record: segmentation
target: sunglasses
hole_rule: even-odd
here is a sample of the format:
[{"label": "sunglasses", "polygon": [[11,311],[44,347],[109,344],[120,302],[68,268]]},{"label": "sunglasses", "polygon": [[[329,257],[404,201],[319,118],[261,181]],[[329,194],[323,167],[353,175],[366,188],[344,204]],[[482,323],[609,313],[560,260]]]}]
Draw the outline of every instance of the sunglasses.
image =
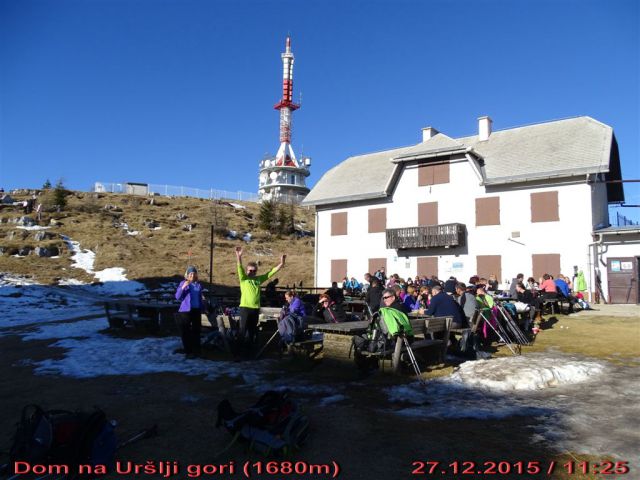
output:
[{"label": "sunglasses", "polygon": [[393,298],[394,298],[394,296],[388,295],[386,296],[381,297],[386,300],[386,299]]},{"label": "sunglasses", "polygon": [[247,273],[254,273],[258,270],[253,269],[249,269],[248,268]]}]

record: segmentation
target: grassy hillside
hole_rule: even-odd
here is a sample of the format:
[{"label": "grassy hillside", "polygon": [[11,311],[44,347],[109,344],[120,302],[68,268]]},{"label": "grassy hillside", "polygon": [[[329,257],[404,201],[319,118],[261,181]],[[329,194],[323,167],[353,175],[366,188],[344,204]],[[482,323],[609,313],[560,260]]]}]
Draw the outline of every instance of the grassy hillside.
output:
[{"label": "grassy hillside", "polygon": [[[24,215],[21,207],[4,205],[0,209],[0,271],[31,276],[41,283],[56,283],[61,279],[75,279],[87,282],[95,281],[94,277],[80,269],[71,267],[70,251],[61,236],[66,236],[80,243],[80,248],[92,250],[96,255],[94,267],[96,271],[112,267],[124,267],[128,278],[141,281],[182,275],[188,262],[198,266],[202,280],[209,278],[209,261],[211,225],[215,226],[214,247],[214,284],[237,285],[234,248],[241,244],[245,249],[245,261],[256,260],[264,271],[278,263],[280,254],[287,253],[287,266],[279,275],[281,285],[303,282],[306,286],[313,284],[314,230],[314,210],[298,207],[294,207],[294,223],[311,233],[305,237],[297,234],[284,236],[273,235],[258,228],[258,216],[260,205],[247,202],[232,202],[245,208],[235,208],[227,202],[181,197],[146,197],[117,194],[103,194],[72,192],[66,197],[67,205],[60,213],[54,210],[45,212],[39,225],[53,226],[45,231],[48,238],[36,240],[37,231],[19,229],[16,220]],[[59,258],[43,258],[32,253],[22,257],[14,256],[22,247],[56,247],[61,250]],[[30,198],[28,193],[10,195],[17,201]],[[244,242],[241,238],[247,232],[252,234],[251,242]],[[228,239],[228,231],[237,231],[238,239]],[[39,194],[38,201],[45,198],[46,194]]]}]

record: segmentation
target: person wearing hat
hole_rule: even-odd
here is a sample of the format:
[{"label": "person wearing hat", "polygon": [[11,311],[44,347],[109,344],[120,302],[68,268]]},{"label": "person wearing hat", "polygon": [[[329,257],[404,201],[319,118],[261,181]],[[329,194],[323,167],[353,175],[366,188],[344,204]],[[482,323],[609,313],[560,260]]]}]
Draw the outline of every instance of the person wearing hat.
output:
[{"label": "person wearing hat", "polygon": [[175,296],[177,300],[181,302],[179,310],[179,318],[181,335],[184,352],[189,359],[200,355],[201,316],[205,302],[201,285],[198,281],[198,274],[195,266],[189,266],[185,273],[185,279],[179,284]]}]

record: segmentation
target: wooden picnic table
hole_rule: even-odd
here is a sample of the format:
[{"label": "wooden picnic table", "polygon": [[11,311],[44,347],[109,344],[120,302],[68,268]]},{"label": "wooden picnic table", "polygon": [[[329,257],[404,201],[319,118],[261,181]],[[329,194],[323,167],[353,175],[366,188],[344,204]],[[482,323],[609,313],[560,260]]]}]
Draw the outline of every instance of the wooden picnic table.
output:
[{"label": "wooden picnic table", "polygon": [[369,320],[361,320],[363,321],[358,321],[335,323],[321,323],[308,325],[308,328],[317,331],[331,334],[350,335],[354,335],[365,332],[369,325]]}]

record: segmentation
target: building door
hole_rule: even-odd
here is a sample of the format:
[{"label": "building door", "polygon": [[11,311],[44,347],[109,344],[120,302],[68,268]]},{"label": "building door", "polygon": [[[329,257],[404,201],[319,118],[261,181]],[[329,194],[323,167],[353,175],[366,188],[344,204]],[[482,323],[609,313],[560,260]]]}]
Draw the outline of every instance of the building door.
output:
[{"label": "building door", "polygon": [[617,258],[608,258],[607,263],[607,271],[609,303],[626,304],[634,304],[638,303],[638,257],[619,257]]}]

